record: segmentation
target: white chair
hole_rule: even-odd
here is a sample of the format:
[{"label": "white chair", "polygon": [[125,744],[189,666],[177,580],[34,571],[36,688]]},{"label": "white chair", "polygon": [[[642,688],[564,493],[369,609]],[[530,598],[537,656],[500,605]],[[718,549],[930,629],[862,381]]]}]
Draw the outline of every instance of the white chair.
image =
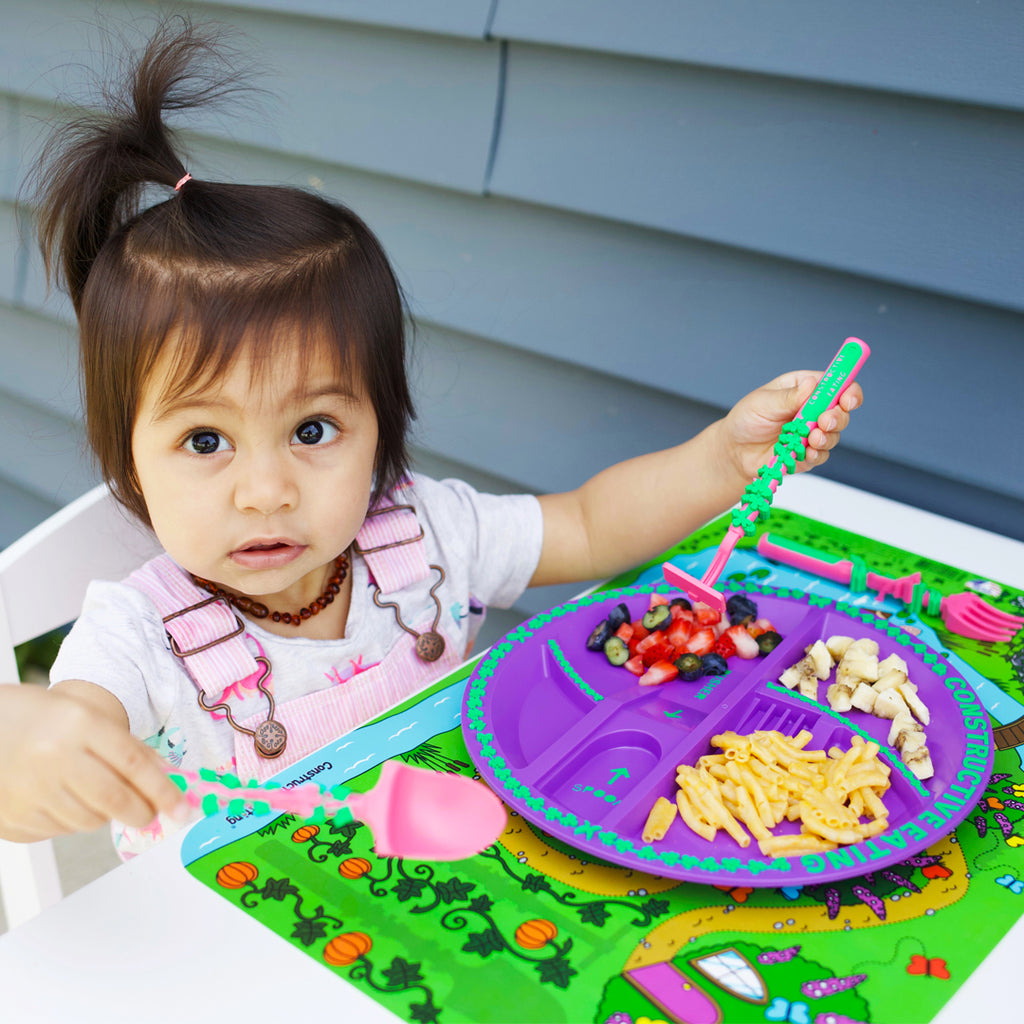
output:
[{"label": "white chair", "polygon": [[[14,647],[76,619],[88,584],[93,578],[120,579],[160,550],[154,536],[125,513],[102,484],[77,499],[0,552],[0,683],[18,685],[19,679]],[[24,844],[0,841],[0,890],[9,929],[27,920],[62,897],[52,841]]]}]

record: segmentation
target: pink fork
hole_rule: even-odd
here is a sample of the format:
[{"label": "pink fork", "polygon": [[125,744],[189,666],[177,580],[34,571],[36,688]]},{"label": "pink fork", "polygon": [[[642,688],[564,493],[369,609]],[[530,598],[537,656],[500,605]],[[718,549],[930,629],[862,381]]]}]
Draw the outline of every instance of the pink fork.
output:
[{"label": "pink fork", "polygon": [[883,597],[890,595],[907,604],[916,612],[922,610],[931,615],[940,615],[948,630],[962,636],[987,642],[1009,642],[1024,623],[1024,616],[1013,615],[995,608],[975,594],[967,592],[944,596],[923,586],[920,573],[894,579],[871,572],[861,563],[828,555],[784,538],[765,533],[758,539],[757,550],[763,556],[836,582],[854,585],[854,589],[870,588]]}]

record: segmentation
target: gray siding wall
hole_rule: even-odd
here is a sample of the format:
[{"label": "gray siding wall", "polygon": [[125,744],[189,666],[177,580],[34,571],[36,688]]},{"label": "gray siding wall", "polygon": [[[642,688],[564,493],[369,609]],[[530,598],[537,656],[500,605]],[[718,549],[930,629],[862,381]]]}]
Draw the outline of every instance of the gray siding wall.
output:
[{"label": "gray siding wall", "polygon": [[[1024,538],[1024,435],[1019,412],[1024,360],[1024,13],[1010,0],[769,4],[651,0],[228,0],[177,6],[236,26],[249,37],[271,99],[250,116],[210,117],[189,132],[195,175],[316,187],[356,208],[380,235],[404,284],[418,328],[413,364],[420,412],[415,439],[419,467],[503,490],[569,489],[606,463],[690,436],[754,386],[788,368],[822,366],[848,334],[863,336],[874,352],[862,375],[868,401],[824,475],[1018,538]],[[53,68],[92,58],[94,11],[145,28],[155,4],[89,0],[3,0],[0,70],[0,418],[7,442],[0,451],[0,545],[7,542],[93,482],[79,427],[73,327],[66,301],[45,295],[38,260],[14,201],[40,127],[72,73]],[[638,522],[657,495],[637,495]]]}]

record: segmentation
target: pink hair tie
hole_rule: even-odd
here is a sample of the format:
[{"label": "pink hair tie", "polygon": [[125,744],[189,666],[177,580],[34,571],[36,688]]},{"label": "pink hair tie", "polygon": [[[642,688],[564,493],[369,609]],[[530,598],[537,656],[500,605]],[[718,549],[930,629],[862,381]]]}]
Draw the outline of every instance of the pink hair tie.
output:
[{"label": "pink hair tie", "polygon": [[186,171],[185,175],[180,178],[174,187],[174,191],[178,192],[187,181],[192,180],[192,175]]}]

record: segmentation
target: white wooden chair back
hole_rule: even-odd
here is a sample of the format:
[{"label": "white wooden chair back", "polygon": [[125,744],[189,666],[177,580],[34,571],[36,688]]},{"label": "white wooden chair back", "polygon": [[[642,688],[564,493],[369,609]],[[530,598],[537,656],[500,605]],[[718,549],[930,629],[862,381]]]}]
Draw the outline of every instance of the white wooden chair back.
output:
[{"label": "white wooden chair back", "polygon": [[[160,550],[153,534],[129,517],[114,500],[105,486],[101,484],[77,499],[0,552],[0,684],[19,684],[14,647],[74,620],[79,613],[88,583],[96,578],[120,579]],[[0,892],[9,928],[22,923],[62,897],[52,841],[21,845],[0,840]]]}]

